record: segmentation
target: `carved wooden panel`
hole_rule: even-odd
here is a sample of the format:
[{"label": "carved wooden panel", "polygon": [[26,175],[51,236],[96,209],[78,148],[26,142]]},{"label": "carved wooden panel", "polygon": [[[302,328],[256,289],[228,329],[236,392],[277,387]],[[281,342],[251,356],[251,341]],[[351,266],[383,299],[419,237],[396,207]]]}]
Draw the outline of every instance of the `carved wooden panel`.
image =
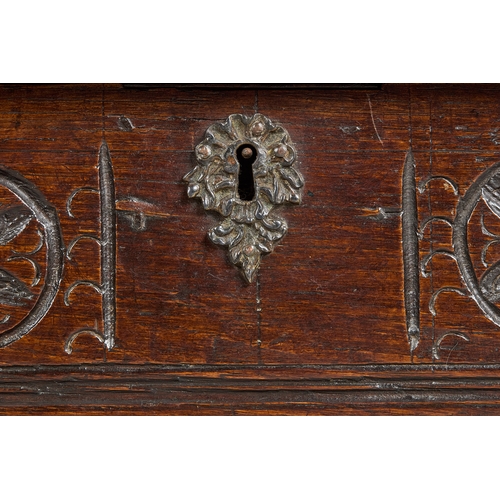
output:
[{"label": "carved wooden panel", "polygon": [[[3,86],[0,94],[0,413],[116,412],[182,414],[498,413],[500,381],[500,214],[499,119],[500,85],[389,85],[351,88],[317,87],[140,87],[117,85]],[[248,179],[243,180],[244,146],[250,147]],[[254,191],[241,190],[245,181]]]}]

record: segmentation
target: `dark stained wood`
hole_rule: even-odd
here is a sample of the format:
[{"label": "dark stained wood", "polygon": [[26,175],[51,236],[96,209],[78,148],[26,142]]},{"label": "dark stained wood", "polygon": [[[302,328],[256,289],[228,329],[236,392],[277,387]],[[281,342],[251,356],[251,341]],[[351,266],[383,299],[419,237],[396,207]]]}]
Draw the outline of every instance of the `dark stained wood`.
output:
[{"label": "dark stained wood", "polygon": [[[117,199],[140,198],[154,207],[143,232],[135,230],[121,211],[117,215],[117,346],[108,353],[94,337],[84,335],[75,340],[70,356],[63,348],[69,335],[81,327],[101,327],[101,298],[92,289],[80,287],[72,293],[70,308],[64,304],[63,294],[75,280],[100,280],[99,249],[92,241],[81,240],[66,263],[60,291],[42,323],[20,340],[0,350],[0,414],[361,414],[500,414],[500,331],[469,298],[443,293],[436,302],[437,316],[430,315],[428,304],[433,293],[442,286],[463,287],[455,262],[440,255],[432,259],[430,278],[420,277],[421,337],[417,349],[410,354],[405,321],[400,216],[377,217],[379,207],[395,211],[401,208],[401,180],[405,155],[411,146],[415,158],[417,183],[431,176],[449,176],[458,184],[461,196],[484,170],[497,161],[500,141],[500,85],[383,85],[380,89],[175,87],[141,88],[106,85],[0,85],[0,164],[17,171],[39,187],[58,212],[66,246],[80,234],[99,234],[99,197],[94,193],[80,193],[73,202],[74,219],[66,213],[66,198],[80,186],[98,187],[97,155],[103,138],[108,144],[113,162]],[[298,151],[298,166],[305,179],[302,205],[276,209],[288,221],[289,231],[273,253],[263,257],[256,282],[248,285],[230,263],[225,249],[211,243],[206,234],[222,217],[204,211],[199,201],[188,198],[182,177],[194,166],[193,150],[210,125],[236,112],[251,115],[259,111],[287,129]],[[455,215],[457,197],[438,180],[418,196],[419,218]],[[480,210],[489,229],[500,234],[500,220],[481,202],[468,225],[475,268],[482,269],[480,251],[489,238],[481,232]],[[1,265],[29,283],[34,271],[25,261],[5,262],[13,250],[27,252],[37,244],[36,232],[32,228],[0,251]],[[451,228],[437,223],[427,228],[420,243],[420,258],[435,249],[451,249]],[[439,359],[432,355],[436,340],[448,331],[460,331],[468,338],[444,337]],[[0,185],[1,204],[16,203],[15,197]],[[492,245],[487,257],[492,263],[500,259],[500,245]],[[27,308],[13,310],[13,323],[29,312]],[[37,255],[45,273],[43,252]]]}]

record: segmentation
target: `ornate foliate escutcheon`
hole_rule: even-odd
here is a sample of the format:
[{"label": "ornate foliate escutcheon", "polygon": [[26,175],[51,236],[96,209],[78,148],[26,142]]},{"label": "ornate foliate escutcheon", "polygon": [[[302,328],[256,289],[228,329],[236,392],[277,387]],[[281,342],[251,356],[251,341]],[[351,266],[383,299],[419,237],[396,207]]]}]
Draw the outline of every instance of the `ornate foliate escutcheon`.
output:
[{"label": "ornate foliate escutcheon", "polygon": [[224,220],[207,234],[213,243],[228,246],[230,262],[242,268],[246,281],[252,282],[259,267],[262,254],[270,253],[287,232],[288,226],[284,219],[271,213],[274,207],[287,203],[300,204],[304,181],[301,174],[293,165],[296,159],[296,151],[286,130],[260,113],[250,117],[234,113],[224,121],[209,127],[204,138],[195,148],[196,166],[183,178],[188,184],[188,197],[200,198],[205,209],[216,211],[224,216]]}]

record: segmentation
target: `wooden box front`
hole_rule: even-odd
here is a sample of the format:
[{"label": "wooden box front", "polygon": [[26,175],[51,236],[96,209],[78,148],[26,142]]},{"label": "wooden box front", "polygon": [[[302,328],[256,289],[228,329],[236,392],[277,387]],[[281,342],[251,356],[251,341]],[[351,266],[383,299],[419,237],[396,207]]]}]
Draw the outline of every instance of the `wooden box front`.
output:
[{"label": "wooden box front", "polygon": [[[460,221],[465,225],[469,254],[479,290],[496,312],[495,298],[485,292],[484,276],[500,258],[498,213],[479,188],[470,218],[463,214],[463,205],[487,171],[493,184],[500,139],[500,86],[391,85],[369,88],[232,86],[227,88],[186,86],[150,88],[118,85],[6,86],[0,87],[0,164],[5,166],[0,199],[2,276],[0,342],[31,317],[42,293],[52,286],[53,300],[46,302],[36,325],[0,348],[0,412],[5,413],[290,414],[391,413],[498,413],[500,337],[495,315],[488,314],[457,259],[456,239]],[[183,177],[195,166],[194,150],[209,126],[235,114],[249,116],[260,113],[286,128],[297,151],[296,167],[305,179],[301,204],[280,206],[275,211],[288,222],[288,233],[262,261],[254,281],[249,285],[228,258],[227,249],[211,242],[206,233],[223,219],[218,213],[205,211],[200,200],[189,198]],[[106,196],[98,156],[104,140],[109,149],[116,220],[107,218]],[[52,248],[43,210],[26,210],[32,196],[40,202],[39,194],[53,211],[63,247]],[[412,188],[415,201],[414,212],[417,272],[412,275],[411,253],[402,230],[412,211]],[[413,345],[408,318],[419,318]],[[17,188],[6,182],[18,173],[24,181]],[[115,258],[105,265],[108,240]],[[51,284],[50,274],[58,271],[61,277]],[[15,190],[28,190],[26,200]],[[51,255],[59,255],[55,271]]]}]

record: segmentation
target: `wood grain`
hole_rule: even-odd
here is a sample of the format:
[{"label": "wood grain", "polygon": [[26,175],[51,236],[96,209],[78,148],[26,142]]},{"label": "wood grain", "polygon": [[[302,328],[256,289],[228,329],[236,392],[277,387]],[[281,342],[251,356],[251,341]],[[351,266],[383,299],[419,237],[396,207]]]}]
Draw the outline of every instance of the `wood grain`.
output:
[{"label": "wood grain", "polygon": [[[0,163],[17,171],[39,187],[58,212],[66,246],[79,234],[98,235],[100,226],[99,195],[81,192],[73,201],[74,219],[66,211],[67,196],[82,186],[98,187],[97,156],[102,141],[109,143],[118,200],[138,198],[152,208],[143,230],[137,232],[124,212],[117,211],[117,300],[116,347],[109,352],[92,336],[77,337],[70,356],[63,350],[67,337],[77,329],[101,327],[101,298],[88,287],[74,291],[68,308],[62,295],[75,280],[100,280],[99,247],[87,239],[78,243],[66,265],[60,291],[43,321],[24,338],[0,350],[0,413],[7,414],[132,414],[500,414],[500,336],[497,327],[486,319],[472,299],[443,293],[435,304],[439,314],[432,316],[427,305],[433,293],[441,286],[463,287],[455,262],[440,255],[430,261],[431,278],[420,277],[421,336],[417,350],[410,354],[405,322],[401,219],[401,180],[406,152],[413,149],[417,183],[431,176],[451,176],[463,194],[479,175],[498,159],[500,85],[383,85],[380,89],[203,87],[136,88],[112,85],[5,85],[0,87]],[[182,177],[194,166],[193,150],[210,125],[234,113],[252,114],[260,112],[286,128],[298,151],[298,167],[306,180],[302,205],[276,209],[288,221],[289,231],[273,253],[263,257],[256,283],[248,285],[229,262],[224,249],[211,243],[206,233],[221,217],[204,211],[199,201],[188,198]],[[420,223],[428,216],[454,216],[458,197],[438,180],[417,196]],[[29,283],[32,271],[24,262],[6,262],[12,249],[26,252],[37,243],[33,227],[7,247],[0,247],[1,265]],[[488,240],[480,229],[481,209],[489,229],[500,233],[500,221],[482,205],[471,218],[469,229],[474,265],[481,270],[480,250]],[[420,243],[420,258],[433,250],[451,248],[451,228],[436,223],[427,228]],[[434,356],[437,339],[448,331],[462,331],[468,340],[451,336],[442,339],[440,360]],[[488,257],[492,263],[500,258],[500,246],[491,245]],[[2,204],[16,203],[15,196],[1,188]],[[393,212],[387,218],[379,217],[379,207]],[[14,310],[13,322],[29,311]]]}]

